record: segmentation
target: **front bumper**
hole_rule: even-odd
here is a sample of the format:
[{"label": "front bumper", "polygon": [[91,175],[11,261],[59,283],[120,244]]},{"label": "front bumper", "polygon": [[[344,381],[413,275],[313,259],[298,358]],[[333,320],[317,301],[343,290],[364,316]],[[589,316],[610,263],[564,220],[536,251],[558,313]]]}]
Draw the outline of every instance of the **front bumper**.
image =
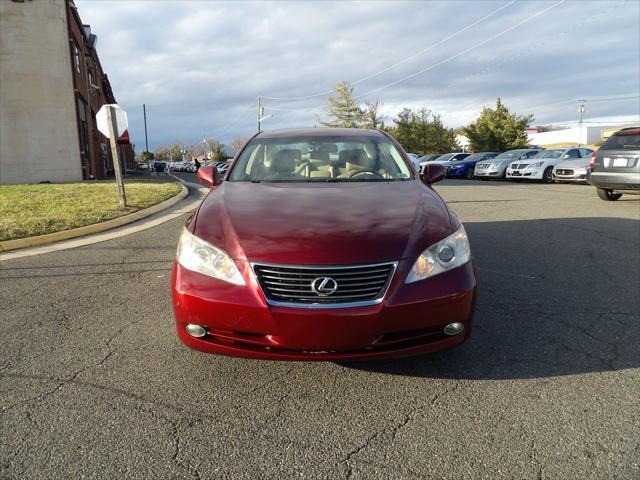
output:
[{"label": "front bumper", "polygon": [[[385,358],[425,354],[452,347],[464,342],[469,336],[475,303],[476,282],[474,269],[471,262],[455,269],[426,280],[408,284],[403,283],[412,261],[400,261],[383,303],[361,307],[339,308],[316,308],[269,306],[253,276],[246,277],[254,280],[241,288],[189,271],[174,263],[172,278],[172,294],[177,333],[182,342],[192,348],[212,353],[258,359],[293,360],[348,360]],[[463,332],[453,337],[443,334],[443,327],[452,322],[462,322],[465,327]],[[207,334],[199,339],[187,334],[185,328],[190,322],[206,327]]]},{"label": "front bumper", "polygon": [[517,179],[529,179],[542,180],[544,172],[543,170],[535,169],[529,169],[515,170],[507,167],[506,174],[506,178]]},{"label": "front bumper", "polygon": [[[461,177],[465,175],[466,169],[462,168],[450,168],[450,166],[447,170],[447,177]],[[473,170],[473,167],[467,167],[470,168]]]},{"label": "front bumper", "polygon": [[570,171],[574,173],[560,173],[556,170],[553,171],[553,177],[554,181],[559,182],[573,182],[586,183],[586,169],[561,169],[562,172]]},{"label": "front bumper", "polygon": [[482,169],[475,169],[474,174],[477,177],[496,177],[500,175],[500,170]]}]

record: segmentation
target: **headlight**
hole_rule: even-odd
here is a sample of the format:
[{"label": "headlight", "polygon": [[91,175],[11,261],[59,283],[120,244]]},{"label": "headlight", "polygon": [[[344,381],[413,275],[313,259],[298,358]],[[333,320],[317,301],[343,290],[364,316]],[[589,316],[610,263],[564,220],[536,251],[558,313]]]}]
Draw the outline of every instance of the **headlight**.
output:
[{"label": "headlight", "polygon": [[185,227],[179,241],[176,257],[176,261],[186,269],[237,285],[244,285],[245,283],[238,269],[233,261],[226,253],[193,235]]},{"label": "headlight", "polygon": [[536,168],[540,167],[545,163],[541,161],[542,162],[536,162],[532,164],[530,164],[528,168]]},{"label": "headlight", "polygon": [[470,247],[465,229],[462,225],[456,232],[426,249],[421,254],[416,261],[407,276],[406,283],[410,283],[425,279],[434,276],[462,265],[468,262],[471,256]]}]

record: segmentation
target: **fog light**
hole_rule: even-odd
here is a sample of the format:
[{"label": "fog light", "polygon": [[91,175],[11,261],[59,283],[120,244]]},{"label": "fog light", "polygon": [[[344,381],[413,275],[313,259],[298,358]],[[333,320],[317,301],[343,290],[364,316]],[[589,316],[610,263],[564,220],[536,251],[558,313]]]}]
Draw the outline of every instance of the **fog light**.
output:
[{"label": "fog light", "polygon": [[444,327],[444,334],[447,335],[451,336],[456,335],[460,333],[464,330],[464,326],[463,323],[458,322],[454,322],[454,323],[449,324]]},{"label": "fog light", "polygon": [[185,328],[187,332],[190,336],[198,338],[201,337],[205,336],[207,332],[205,328],[199,325],[195,324],[187,324]]}]

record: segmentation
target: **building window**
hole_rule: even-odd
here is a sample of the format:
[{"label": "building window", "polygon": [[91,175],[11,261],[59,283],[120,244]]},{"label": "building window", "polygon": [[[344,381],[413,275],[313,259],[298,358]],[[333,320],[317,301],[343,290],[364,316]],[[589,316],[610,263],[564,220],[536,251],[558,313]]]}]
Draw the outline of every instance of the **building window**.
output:
[{"label": "building window", "polygon": [[80,60],[81,62],[80,52],[78,47],[77,44],[74,44],[74,59],[76,70],[79,74],[80,72]]},{"label": "building window", "polygon": [[78,102],[78,111],[80,123],[80,135],[81,165],[83,172],[83,177],[86,179],[92,176],[90,161],[90,152],[89,131],[87,119],[88,118],[87,111],[88,107],[87,103],[78,96],[77,98]]}]

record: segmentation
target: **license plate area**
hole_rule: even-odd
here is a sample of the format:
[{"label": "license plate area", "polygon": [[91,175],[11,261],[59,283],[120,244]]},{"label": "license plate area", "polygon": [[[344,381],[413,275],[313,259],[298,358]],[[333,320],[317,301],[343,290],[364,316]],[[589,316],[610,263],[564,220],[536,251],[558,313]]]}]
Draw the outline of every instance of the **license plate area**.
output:
[{"label": "license plate area", "polygon": [[627,167],[629,163],[629,159],[624,157],[616,157],[612,158],[608,157],[604,157],[604,163],[605,167]]}]

